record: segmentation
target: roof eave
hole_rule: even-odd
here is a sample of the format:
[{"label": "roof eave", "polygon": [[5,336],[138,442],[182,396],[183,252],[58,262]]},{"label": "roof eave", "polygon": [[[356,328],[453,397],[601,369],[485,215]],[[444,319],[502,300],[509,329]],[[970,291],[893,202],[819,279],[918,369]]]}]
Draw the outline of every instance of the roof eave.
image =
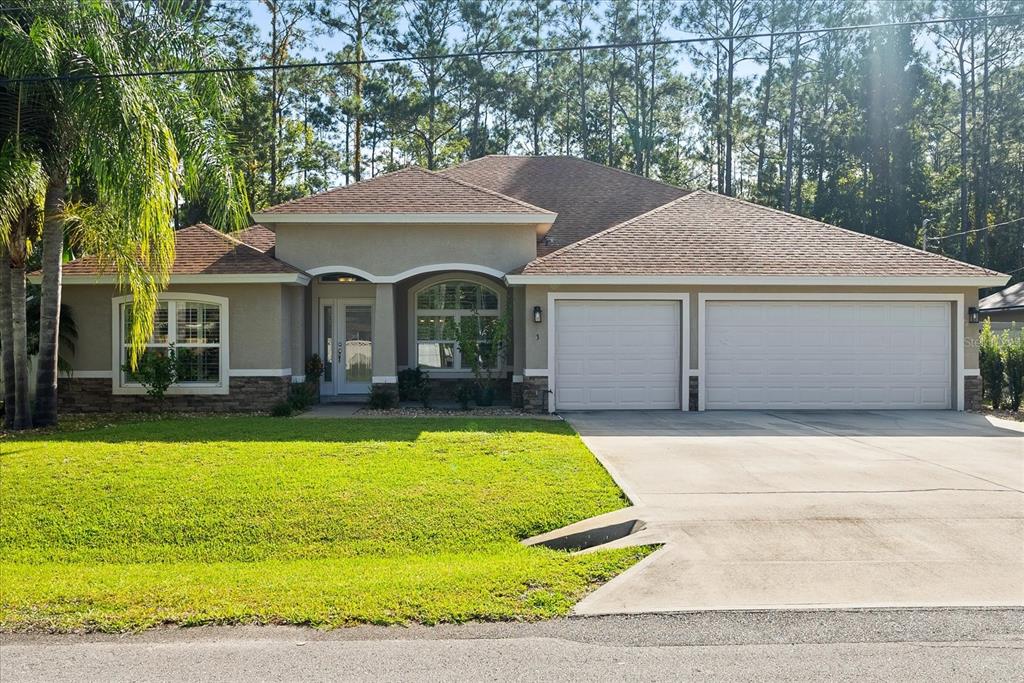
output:
[{"label": "roof eave", "polygon": [[476,213],[456,212],[360,213],[328,213],[269,212],[253,214],[253,220],[263,224],[297,223],[340,224],[366,223],[381,224],[404,224],[408,223],[425,224],[533,224],[538,226],[537,234],[544,234],[558,216],[554,213],[510,213],[480,212]]},{"label": "roof eave", "polygon": [[505,281],[511,285],[545,284],[558,285],[755,285],[778,286],[861,286],[884,287],[950,287],[979,288],[1003,285],[1009,276],[1000,275],[954,276],[768,276],[764,275],[742,276],[689,275],[565,274],[523,274],[506,275]]},{"label": "roof eave", "polygon": [[[304,285],[310,283],[310,277],[302,273],[232,273],[224,274],[199,273],[195,274],[172,274],[169,280],[170,284],[255,284],[268,283]],[[117,276],[112,274],[94,274],[88,275],[72,274],[61,277],[64,285],[107,285],[120,283]],[[30,275],[29,280],[34,284],[38,284],[41,280],[41,275]]]}]

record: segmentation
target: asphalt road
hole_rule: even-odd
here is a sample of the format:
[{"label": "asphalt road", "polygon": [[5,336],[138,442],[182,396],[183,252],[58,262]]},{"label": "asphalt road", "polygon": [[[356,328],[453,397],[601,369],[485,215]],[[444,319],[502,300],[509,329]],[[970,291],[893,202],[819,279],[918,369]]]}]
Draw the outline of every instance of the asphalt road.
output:
[{"label": "asphalt road", "polygon": [[243,681],[398,680],[476,681],[487,680],[669,680],[692,679],[737,680],[1024,680],[1024,609],[990,609],[726,612],[573,618],[530,624],[474,624],[459,626],[392,628],[364,627],[325,632],[295,627],[214,627],[157,629],[134,635],[5,635],[0,638],[0,678],[6,683],[25,681]]}]

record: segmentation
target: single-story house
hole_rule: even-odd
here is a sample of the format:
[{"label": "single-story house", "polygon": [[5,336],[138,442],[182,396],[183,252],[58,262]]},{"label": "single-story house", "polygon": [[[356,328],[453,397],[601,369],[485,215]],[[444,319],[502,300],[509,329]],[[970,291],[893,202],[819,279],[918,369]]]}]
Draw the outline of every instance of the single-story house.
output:
[{"label": "single-story house", "polygon": [[[286,396],[290,382],[300,382],[314,353],[325,361],[318,387],[323,400],[366,395],[373,385],[395,385],[400,369],[421,366],[442,389],[471,374],[448,330],[466,315],[510,316],[511,344],[498,370],[505,391],[532,411],[607,409],[964,409],[978,402],[977,325],[968,323],[980,288],[1005,285],[1007,275],[704,190],[690,191],[583,160],[566,157],[487,156],[440,172],[409,168],[258,211],[251,229],[228,236],[200,224],[179,231],[171,284],[161,296],[153,348],[174,344],[195,354],[190,379],[172,388],[170,400],[180,407],[211,409],[265,409]],[[72,376],[61,380],[60,394],[65,410],[135,409],[149,400],[120,368],[125,358],[125,325],[132,299],[88,256],[66,265],[64,298],[79,326]]]},{"label": "single-story house", "polygon": [[1002,290],[981,299],[978,305],[980,321],[990,320],[992,329],[998,331],[1014,329],[1019,330],[1024,330],[1024,281],[1010,286]]}]

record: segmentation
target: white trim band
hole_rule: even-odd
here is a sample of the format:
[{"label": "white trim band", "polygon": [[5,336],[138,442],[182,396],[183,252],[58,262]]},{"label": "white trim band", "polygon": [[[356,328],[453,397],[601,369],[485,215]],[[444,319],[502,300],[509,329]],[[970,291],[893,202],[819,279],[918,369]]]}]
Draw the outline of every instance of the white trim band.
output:
[{"label": "white trim band", "polygon": [[980,368],[974,368],[972,369],[963,369],[963,377],[980,377]]},{"label": "white trim band", "polygon": [[269,369],[247,369],[231,368],[228,372],[229,377],[280,377],[289,376],[293,373],[291,368]]},{"label": "white trim band", "polygon": [[523,369],[523,377],[549,377],[549,369]]},{"label": "white trim band", "polygon": [[520,374],[513,374],[511,380],[513,384],[523,383],[524,379],[524,376]]},{"label": "white trim band", "polygon": [[[267,283],[274,284],[292,284],[305,285],[309,283],[310,279],[307,275],[301,273],[263,274],[210,274],[170,275],[169,284],[232,284],[236,283],[253,284]],[[119,284],[118,276],[105,274],[96,275],[63,275],[62,280],[63,284],[72,285],[90,285]],[[41,275],[33,275],[28,278],[34,284],[38,284],[41,280]]]},{"label": "white trim band", "polygon": [[414,267],[393,275],[376,275],[356,267],[344,265],[335,265],[319,266],[308,270],[309,276],[316,276],[334,273],[344,273],[355,275],[375,284],[394,284],[414,276],[429,273],[448,273],[454,271],[476,273],[490,276],[499,279],[504,278],[505,272],[489,266],[467,263],[439,263]]},{"label": "white trim band", "polygon": [[113,372],[108,370],[72,370],[69,375],[65,373],[60,373],[60,376],[66,377],[70,377],[71,380],[78,378],[88,379],[92,378],[103,379],[111,379],[113,376]]},{"label": "white trim band", "polygon": [[371,381],[372,384],[398,384],[398,376],[372,376]]},{"label": "white trim band", "polygon": [[487,212],[467,213],[445,212],[420,213],[416,212],[394,213],[291,213],[266,212],[252,214],[255,223],[340,223],[344,224],[359,223],[385,224],[389,223],[434,224],[438,223],[453,224],[552,224],[558,215],[550,212],[540,213],[501,213]]},{"label": "white trim band", "polygon": [[843,286],[910,287],[930,286],[939,287],[985,287],[1002,286],[1009,280],[1009,276],[976,276],[924,277],[908,276],[904,277],[838,276],[709,276],[637,275],[533,275],[517,274],[504,277],[508,285],[549,284],[606,285],[670,285],[703,286],[718,285],[813,286]]}]

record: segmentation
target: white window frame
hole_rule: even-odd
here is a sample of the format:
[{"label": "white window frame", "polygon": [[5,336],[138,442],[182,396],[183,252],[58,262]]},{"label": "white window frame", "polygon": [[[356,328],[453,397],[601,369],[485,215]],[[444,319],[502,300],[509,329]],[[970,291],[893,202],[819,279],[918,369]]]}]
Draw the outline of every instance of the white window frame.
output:
[{"label": "white window frame", "polygon": [[[166,395],[204,395],[227,394],[229,389],[229,298],[204,294],[180,292],[164,292],[157,297],[160,302],[170,302],[189,301],[220,306],[219,322],[220,328],[219,380],[215,383],[188,383],[171,385],[166,391]],[[146,388],[136,382],[124,381],[122,369],[122,351],[125,346],[123,316],[125,306],[134,302],[131,295],[112,297],[112,357],[112,393],[117,394],[137,395],[146,394]],[[168,343],[173,343],[176,326],[176,312],[172,313],[173,307],[169,307]]]},{"label": "white window frame", "polygon": [[[457,323],[464,316],[478,315],[482,317],[500,318],[504,314],[507,298],[506,291],[498,284],[468,273],[446,273],[426,280],[409,291],[409,368],[419,367],[419,341],[417,333],[417,319],[422,315],[453,316]],[[428,289],[449,282],[468,282],[490,290],[497,295],[497,309],[489,309],[485,312],[468,309],[418,309],[417,302],[419,294]],[[454,344],[454,352],[455,368],[437,368],[424,366],[424,370],[432,375],[466,377],[472,377],[472,370],[468,367],[463,367],[461,355],[458,345]],[[506,359],[502,356],[493,372],[498,373],[504,372],[507,368]]]}]

